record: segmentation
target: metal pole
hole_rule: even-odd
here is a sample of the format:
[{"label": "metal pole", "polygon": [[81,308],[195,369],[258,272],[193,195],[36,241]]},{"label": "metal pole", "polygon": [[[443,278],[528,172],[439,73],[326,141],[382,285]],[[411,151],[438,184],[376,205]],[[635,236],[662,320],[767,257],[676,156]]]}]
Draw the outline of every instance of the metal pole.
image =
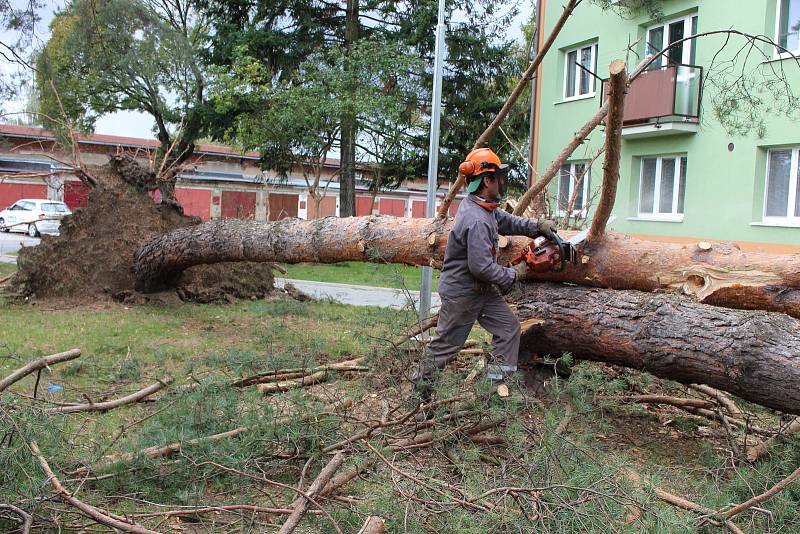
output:
[{"label": "metal pole", "polygon": [[[429,150],[428,175],[426,213],[427,218],[434,218],[436,211],[436,191],[438,186],[437,182],[441,105],[442,76],[445,47],[444,0],[438,0],[438,19],[436,29],[435,54],[433,80],[432,109]],[[426,266],[422,268],[419,313],[421,319],[426,319],[430,316],[432,280],[432,267]]]},{"label": "metal pole", "polygon": [[[538,83],[538,69],[534,72],[530,83],[531,93],[531,101],[529,117],[528,169],[528,188],[532,187],[534,179],[533,157],[536,149],[534,145],[536,113],[536,99]],[[543,22],[541,19],[541,0],[537,0],[534,7],[535,27],[531,49],[531,62],[538,54],[538,44],[540,32],[543,27]]]}]

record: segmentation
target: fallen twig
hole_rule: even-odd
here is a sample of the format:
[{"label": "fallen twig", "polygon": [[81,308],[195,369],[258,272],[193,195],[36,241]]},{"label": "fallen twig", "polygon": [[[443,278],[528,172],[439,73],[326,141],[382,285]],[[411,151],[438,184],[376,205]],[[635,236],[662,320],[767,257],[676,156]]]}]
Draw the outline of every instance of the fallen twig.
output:
[{"label": "fallen twig", "polygon": [[366,371],[370,368],[360,365],[366,358],[363,357],[336,363],[324,365],[312,368],[297,368],[280,370],[261,373],[242,379],[232,382],[230,386],[237,387],[244,387],[267,382],[273,382],[298,378],[319,372],[331,370],[346,371]]},{"label": "fallen twig", "polygon": [[756,462],[765,456],[770,448],[779,440],[787,436],[800,433],[800,417],[793,420],[786,429],[786,430],[778,434],[772,436],[766,440],[759,443],[747,450],[747,460],[752,463]]},{"label": "fallen twig", "polygon": [[721,405],[726,408],[732,417],[739,419],[743,418],[743,413],[729,396],[721,391],[704,384],[692,384],[688,387],[709,396],[717,401]]},{"label": "fallen twig", "polygon": [[150,530],[135,523],[128,522],[126,519],[115,515],[111,515],[101,512],[96,508],[77,499],[63,487],[58,479],[55,475],[35,442],[31,442],[30,447],[56,492],[63,501],[73,506],[86,516],[103,525],[116,529],[137,534],[160,534],[155,531]]},{"label": "fallen twig", "polygon": [[274,393],[287,391],[291,389],[309,386],[324,381],[328,371],[319,371],[310,375],[304,376],[300,378],[271,383],[259,384],[258,387],[259,392],[265,395]]},{"label": "fallen twig", "polygon": [[[180,509],[157,512],[151,512],[135,514],[135,517],[162,517],[185,516],[208,513],[225,512],[232,512],[243,511],[260,514],[265,514],[284,515],[292,513],[294,509],[288,508],[276,508],[239,504],[237,505],[228,505],[201,507],[191,507],[184,509]],[[317,515],[322,513],[321,511],[311,510],[306,513]]]},{"label": "fallen twig", "polygon": [[614,396],[600,397],[604,400],[613,400],[623,402],[632,402],[646,404],[661,404],[670,405],[681,408],[703,408],[710,409],[715,407],[715,403],[701,399],[683,398],[658,395],[634,395],[630,396]]},{"label": "fallen twig", "polygon": [[[238,436],[251,430],[251,427],[238,427],[227,431],[204,437],[191,439],[183,442],[175,442],[167,445],[151,447],[144,449],[138,453],[115,454],[104,456],[103,459],[107,466],[117,462],[126,461],[130,461],[140,455],[144,455],[151,459],[169,456],[177,452],[203,443],[214,442]],[[353,403],[352,399],[346,398],[327,407],[327,411],[319,414],[319,416],[327,415],[340,409],[349,409]],[[292,417],[288,416],[276,420],[274,424],[279,425],[286,424],[295,419]],[[312,419],[312,415],[301,419],[306,420]],[[76,474],[86,471],[84,470],[79,470]]]},{"label": "fallen twig", "polygon": [[[660,499],[674,506],[706,515],[714,515],[714,511],[686,499],[667,492],[657,487],[654,492]],[[744,534],[743,531],[730,520],[725,520],[724,527],[735,534]],[[717,526],[722,526],[724,524],[712,519],[706,519],[711,523]]]},{"label": "fallen twig", "polygon": [[800,466],[798,468],[771,488],[765,492],[752,498],[745,502],[735,506],[727,511],[720,511],[713,515],[721,517],[729,519],[740,513],[756,506],[769,499],[782,491],[800,477]]},{"label": "fallen twig", "polygon": [[81,349],[73,349],[68,351],[38,358],[13,372],[4,379],[0,381],[0,392],[27,375],[33,372],[50,366],[54,364],[72,360],[78,358],[81,354]]},{"label": "fallen twig", "polygon": [[45,413],[61,413],[92,412],[104,412],[118,407],[137,402],[157,392],[172,383],[172,377],[165,377],[157,382],[129,395],[109,401],[94,403],[81,404],[70,406],[62,406],[46,409]]},{"label": "fallen twig", "polygon": [[8,511],[18,516],[22,524],[20,528],[21,534],[29,534],[32,524],[33,520],[32,516],[23,510],[13,505],[9,504],[0,504],[0,511]]},{"label": "fallen twig", "polygon": [[410,339],[428,330],[437,326],[438,320],[438,314],[431,317],[430,319],[396,338],[393,344],[395,346],[399,346],[401,345]]},{"label": "fallen twig", "polygon": [[[331,478],[341,465],[344,459],[344,455],[340,452],[335,455],[321,471],[312,483],[306,494],[297,498],[293,504],[293,511],[279,530],[278,534],[290,534],[297,526],[305,513],[307,505],[309,501],[309,497],[313,499],[324,488]],[[341,534],[341,531],[334,522],[335,529]]]}]

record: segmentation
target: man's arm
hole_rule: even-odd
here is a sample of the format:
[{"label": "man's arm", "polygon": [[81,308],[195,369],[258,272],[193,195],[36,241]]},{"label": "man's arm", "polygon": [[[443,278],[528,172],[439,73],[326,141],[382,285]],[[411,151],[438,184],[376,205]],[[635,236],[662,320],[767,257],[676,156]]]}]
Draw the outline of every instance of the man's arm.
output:
[{"label": "man's arm", "polygon": [[496,263],[493,253],[493,249],[496,245],[491,232],[489,225],[483,222],[477,222],[468,230],[467,239],[467,255],[468,267],[472,275],[480,281],[495,284],[504,291],[514,283],[517,274],[513,269],[500,266]]},{"label": "man's arm", "polygon": [[541,234],[537,220],[529,218],[512,215],[499,208],[494,212],[498,223],[498,230],[501,235],[524,235],[532,238],[537,237]]}]

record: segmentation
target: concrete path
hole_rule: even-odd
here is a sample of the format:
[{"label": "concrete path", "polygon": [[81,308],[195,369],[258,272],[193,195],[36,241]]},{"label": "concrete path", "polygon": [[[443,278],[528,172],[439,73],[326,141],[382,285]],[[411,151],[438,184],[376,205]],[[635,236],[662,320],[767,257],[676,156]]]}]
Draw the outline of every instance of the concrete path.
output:
[{"label": "concrete path", "polygon": [[[288,281],[300,290],[309,295],[319,299],[330,298],[341,303],[350,305],[388,307],[400,309],[407,306],[412,299],[415,307],[419,304],[419,291],[405,291],[397,289],[358,285],[276,278],[275,282],[277,287],[282,287]],[[432,308],[438,308],[440,304],[439,294],[433,293],[432,298]]]}]

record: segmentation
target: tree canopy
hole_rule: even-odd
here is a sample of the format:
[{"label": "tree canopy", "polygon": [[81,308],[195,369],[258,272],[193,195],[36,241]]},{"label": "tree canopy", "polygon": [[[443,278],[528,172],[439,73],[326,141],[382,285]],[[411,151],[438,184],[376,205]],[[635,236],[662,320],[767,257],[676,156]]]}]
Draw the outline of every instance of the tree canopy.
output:
[{"label": "tree canopy", "polygon": [[157,136],[161,144],[158,166],[169,167],[181,162],[192,153],[194,143],[203,133],[205,125],[202,115],[205,96],[206,73],[199,53],[207,39],[206,17],[191,0],[111,0],[100,2],[89,0],[73,0],[58,13],[51,24],[52,36],[36,59],[36,82],[40,109],[50,127],[61,130],[68,126],[85,131],[91,130],[100,115],[122,110],[133,110],[147,113],[153,117]]}]

